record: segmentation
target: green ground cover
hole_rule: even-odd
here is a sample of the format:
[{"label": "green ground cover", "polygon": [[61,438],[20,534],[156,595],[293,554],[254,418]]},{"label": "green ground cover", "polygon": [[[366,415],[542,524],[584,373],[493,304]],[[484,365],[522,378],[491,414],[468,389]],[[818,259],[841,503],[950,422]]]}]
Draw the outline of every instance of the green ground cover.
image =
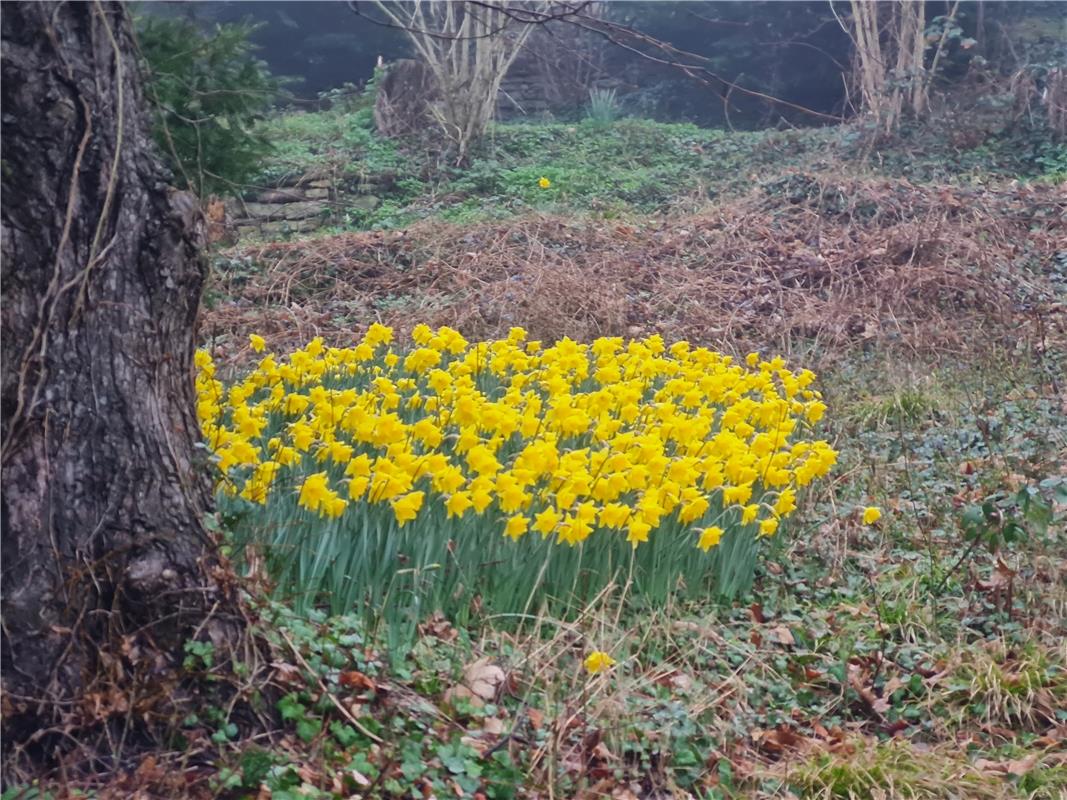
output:
[{"label": "green ground cover", "polygon": [[[589,119],[573,123],[511,123],[495,125],[463,169],[426,158],[427,143],[384,140],[375,134],[369,108],[302,113],[281,113],[262,124],[261,131],[276,147],[256,181],[264,184],[283,176],[325,171],[353,187],[370,183],[382,204],[372,210],[348,209],[333,230],[391,229],[429,218],[463,223],[508,218],[532,212],[586,214],[596,218],[614,218],[698,207],[707,201],[742,193],[754,183],[789,169],[819,172],[838,169],[924,181],[978,181],[1003,178],[1062,181],[1067,167],[1067,148],[1039,132],[992,130],[957,142],[952,133],[959,127],[952,119],[905,130],[893,141],[877,142],[858,125],[778,131],[735,132],[629,118],[604,123]],[[552,181],[547,189],[538,185],[541,176]]]}]

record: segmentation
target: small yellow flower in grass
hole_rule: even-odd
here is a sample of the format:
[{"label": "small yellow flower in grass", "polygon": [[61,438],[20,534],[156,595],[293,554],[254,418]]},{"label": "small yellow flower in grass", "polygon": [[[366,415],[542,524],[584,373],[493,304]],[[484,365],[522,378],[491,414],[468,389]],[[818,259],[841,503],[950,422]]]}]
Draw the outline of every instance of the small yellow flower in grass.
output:
[{"label": "small yellow flower in grass", "polygon": [[871,506],[864,509],[862,520],[863,524],[867,525],[871,525],[877,522],[881,518],[882,514],[881,510],[877,507]]},{"label": "small yellow flower in grass", "polygon": [[604,652],[600,651],[594,651],[586,657],[583,663],[586,670],[590,675],[596,675],[609,669],[617,663],[611,656]]},{"label": "small yellow flower in grass", "polygon": [[538,182],[539,187],[543,189],[547,189],[551,187],[551,182],[546,176],[541,176]]},{"label": "small yellow flower in grass", "polygon": [[254,333],[249,335],[250,344],[252,349],[256,352],[263,352],[266,343],[264,338]]},{"label": "small yellow flower in grass", "polygon": [[711,526],[704,529],[701,533],[698,543],[698,547],[706,552],[712,548],[718,545],[723,534],[723,530],[719,527],[715,526]]}]

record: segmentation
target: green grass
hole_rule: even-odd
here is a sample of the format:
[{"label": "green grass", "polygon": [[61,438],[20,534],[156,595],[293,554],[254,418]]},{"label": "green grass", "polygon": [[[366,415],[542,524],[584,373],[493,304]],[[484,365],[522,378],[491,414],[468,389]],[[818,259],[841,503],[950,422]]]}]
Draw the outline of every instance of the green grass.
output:
[{"label": "green grass", "polygon": [[[368,228],[397,228],[428,216],[458,222],[508,218],[521,213],[564,210],[604,218],[668,211],[680,204],[699,204],[708,198],[745,189],[754,177],[747,170],[768,171],[781,168],[784,161],[801,164],[809,153],[822,150],[840,135],[828,129],[786,132],[736,133],[644,120],[588,120],[573,124],[497,124],[473,152],[471,163],[464,170],[426,161],[424,148],[382,139],[370,131],[365,110],[351,114],[332,112],[285,114],[266,122],[261,129],[275,145],[275,154],[264,166],[259,180],[265,182],[304,171],[327,171],[346,179],[374,181],[385,173],[391,188],[382,193],[383,206],[371,212],[352,212],[343,227]],[[547,190],[537,183],[543,175],[553,182]]]},{"label": "green grass", "polygon": [[[979,181],[1004,177],[1055,182],[1067,163],[1067,146],[1051,141],[1043,131],[993,132],[968,149],[952,145],[950,122],[903,130],[896,146],[872,146],[860,125],[778,131],[736,132],[640,119],[612,119],[602,112],[578,123],[511,123],[494,125],[472,152],[470,163],[462,169],[434,160],[423,143],[386,140],[374,134],[370,109],[280,114],[258,127],[276,149],[256,180],[262,183],[311,171],[333,174],[351,189],[370,182],[382,205],[371,211],[350,209],[334,230],[400,228],[427,217],[463,223],[507,218],[531,212],[578,214],[597,219],[613,219],[699,208],[709,199],[732,196],[796,170],[816,172],[842,168],[921,180]],[[543,175],[553,182],[546,190],[537,185]]]},{"label": "green grass", "polygon": [[368,108],[350,113],[332,111],[282,114],[272,117],[259,125],[256,131],[267,138],[273,146],[273,154],[262,166],[257,182],[265,183],[289,176],[297,176],[310,171],[324,171],[347,179],[403,171],[409,162],[394,143],[373,133],[373,122]]},{"label": "green grass", "polygon": [[889,797],[904,800],[941,800],[947,797],[966,797],[972,800],[995,800],[1009,796],[1000,782],[991,781],[971,764],[965,756],[946,747],[940,750],[920,749],[903,740],[892,740],[884,742],[860,742],[844,752],[817,752],[798,762],[785,765],[785,783],[797,796],[814,800],[878,800]]}]

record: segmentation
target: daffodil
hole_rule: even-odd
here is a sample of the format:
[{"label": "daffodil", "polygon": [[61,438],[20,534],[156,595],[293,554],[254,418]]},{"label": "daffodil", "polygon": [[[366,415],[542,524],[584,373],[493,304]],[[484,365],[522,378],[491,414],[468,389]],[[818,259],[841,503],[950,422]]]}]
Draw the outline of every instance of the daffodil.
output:
[{"label": "daffodil", "polygon": [[627,540],[634,549],[641,543],[648,541],[649,533],[652,528],[651,524],[640,519],[631,519],[627,527]]},{"label": "daffodil", "polygon": [[698,547],[705,552],[718,545],[724,532],[722,528],[715,526],[709,526],[701,531],[698,543]]},{"label": "daffodil", "polygon": [[456,491],[448,497],[445,504],[448,519],[462,517],[465,512],[473,506],[470,493],[466,491]]},{"label": "daffodil", "polygon": [[517,541],[528,531],[529,521],[525,516],[514,516],[508,519],[505,529],[505,535],[509,536],[513,541]]},{"label": "daffodil", "polygon": [[[669,343],[658,335],[636,340],[605,336],[587,344],[564,338],[554,344],[528,340],[527,330],[513,326],[502,339],[471,343],[451,327],[415,326],[409,348],[396,344],[393,329],[375,322],[353,347],[333,347],[319,337],[285,357],[268,355],[245,377],[224,384],[208,352],[196,352],[196,414],[220,472],[219,492],[263,507],[277,525],[279,487],[296,487],[298,506],[322,517],[343,519],[389,503],[394,530],[412,525],[419,536],[469,537],[493,527],[473,524],[474,517],[495,519],[506,537],[517,541],[533,530],[560,545],[577,547],[591,537],[644,548],[653,536],[697,535],[696,546],[706,552],[718,546],[725,533],[750,525],[770,537],[796,508],[799,489],[828,474],[838,458],[830,443],[806,435],[827,411],[809,370],[791,371],[783,359],[752,353],[741,361],[685,341]],[[861,514],[866,525],[878,521],[881,512],[872,506]],[[267,347],[264,338],[252,333],[248,342],[257,353]]]},{"label": "daffodil", "polygon": [[324,499],[330,497],[330,491],[326,472],[319,472],[306,477],[300,487],[298,501],[299,505],[311,511],[318,511]]},{"label": "daffodil", "polygon": [[538,513],[535,516],[534,530],[538,531],[544,536],[551,534],[556,528],[562,520],[562,516],[554,507],[549,507]]},{"label": "daffodil", "polygon": [[420,491],[414,491],[391,501],[391,504],[399,527],[403,527],[406,523],[415,519],[422,505],[424,497],[424,492]]},{"label": "daffodil", "polygon": [[607,671],[618,662],[605,652],[597,650],[592,652],[584,659],[583,664],[586,671],[591,675],[595,675]]}]

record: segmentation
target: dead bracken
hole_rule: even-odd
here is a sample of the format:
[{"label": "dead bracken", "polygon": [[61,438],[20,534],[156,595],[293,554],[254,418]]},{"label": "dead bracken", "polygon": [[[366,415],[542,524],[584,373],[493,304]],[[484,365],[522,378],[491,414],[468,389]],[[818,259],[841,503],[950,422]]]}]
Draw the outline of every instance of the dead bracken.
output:
[{"label": "dead bracken", "polygon": [[203,312],[203,332],[229,357],[239,356],[251,331],[265,335],[276,349],[294,349],[318,334],[340,347],[357,340],[370,321],[378,320],[404,333],[420,322],[455,327],[471,337],[498,337],[518,323],[542,340],[656,333],[731,350],[770,348],[785,352],[804,339],[824,354],[861,343],[896,345],[910,351],[953,353],[973,345],[977,328],[987,338],[1018,342],[1063,334],[1064,305],[1045,274],[1067,230],[1067,199],[1054,187],[1004,186],[998,189],[914,185],[899,179],[826,177],[795,174],[695,215],[626,221],[580,220],[539,215],[506,222],[456,226],[428,221],[399,232],[362,232],[242,247],[225,253],[216,274],[214,291],[228,298]]}]

